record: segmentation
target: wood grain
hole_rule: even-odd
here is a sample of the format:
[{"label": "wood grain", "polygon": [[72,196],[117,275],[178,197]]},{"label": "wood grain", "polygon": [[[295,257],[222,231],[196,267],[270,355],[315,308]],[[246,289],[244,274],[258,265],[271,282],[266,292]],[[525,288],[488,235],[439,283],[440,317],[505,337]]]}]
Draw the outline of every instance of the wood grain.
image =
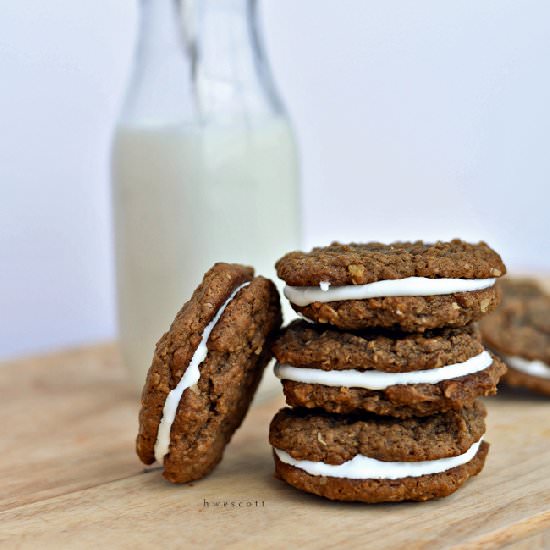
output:
[{"label": "wood grain", "polygon": [[267,438],[268,421],[282,403],[282,399],[255,406],[230,446],[220,467],[207,479],[185,486],[172,486],[162,479],[158,470],[144,472],[133,451],[137,421],[138,399],[130,390],[114,346],[101,346],[19,361],[0,367],[2,434],[0,441],[0,541],[6,548],[75,547],[141,548],[146,547],[278,548],[285,547],[317,548],[331,546],[390,548],[548,548],[550,524],[550,401],[522,392],[506,392],[488,401],[488,439],[492,445],[485,470],[452,497],[437,502],[382,505],[338,504],[300,493],[272,477],[273,465]]}]

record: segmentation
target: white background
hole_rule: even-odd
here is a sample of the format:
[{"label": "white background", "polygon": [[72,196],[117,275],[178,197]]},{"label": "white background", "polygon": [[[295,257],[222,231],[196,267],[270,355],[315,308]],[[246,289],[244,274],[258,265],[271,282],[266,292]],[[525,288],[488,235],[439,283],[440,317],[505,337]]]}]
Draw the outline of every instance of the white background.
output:
[{"label": "white background", "polygon": [[[550,252],[548,212],[550,169],[550,3],[545,0],[396,0],[391,2],[363,0],[262,0],[262,18],[273,69],[295,125],[302,152],[305,246],[340,240],[442,239],[457,236],[472,240],[485,239],[500,251],[512,271],[550,271]],[[128,72],[135,35],[136,7],[130,0],[0,0],[0,358],[115,337],[115,323],[108,170],[109,140]]]}]

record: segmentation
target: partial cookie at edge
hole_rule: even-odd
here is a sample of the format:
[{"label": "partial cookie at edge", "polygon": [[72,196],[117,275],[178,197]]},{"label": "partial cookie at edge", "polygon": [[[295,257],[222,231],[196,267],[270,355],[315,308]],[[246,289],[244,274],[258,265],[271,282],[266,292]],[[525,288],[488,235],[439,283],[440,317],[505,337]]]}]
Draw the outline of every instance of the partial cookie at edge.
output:
[{"label": "partial cookie at edge", "polygon": [[536,280],[528,279],[505,279],[497,283],[502,290],[502,304],[496,311],[482,320],[480,324],[484,341],[491,349],[500,354],[508,365],[508,370],[503,381],[511,386],[522,387],[550,397],[550,379],[516,369],[511,362],[513,358],[519,358],[529,362],[540,362],[548,367],[548,372],[550,376],[550,297]]},{"label": "partial cookie at edge", "polygon": [[480,325],[483,337],[486,343],[497,352],[504,355],[520,357],[531,360],[540,360],[550,365],[550,296],[544,292],[542,288],[533,281],[523,280],[505,279],[497,283],[501,290],[502,302],[499,308],[495,312],[483,319]]}]

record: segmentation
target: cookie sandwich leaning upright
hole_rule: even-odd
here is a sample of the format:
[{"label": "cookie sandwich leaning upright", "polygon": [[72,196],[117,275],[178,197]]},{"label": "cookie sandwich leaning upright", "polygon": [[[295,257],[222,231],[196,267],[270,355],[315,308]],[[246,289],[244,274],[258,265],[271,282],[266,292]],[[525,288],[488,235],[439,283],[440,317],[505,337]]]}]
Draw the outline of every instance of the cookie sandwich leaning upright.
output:
[{"label": "cookie sandwich leaning upright", "polygon": [[456,240],[432,244],[414,243],[332,245],[305,253],[292,251],[277,262],[278,275],[287,283],[285,295],[304,318],[287,326],[272,347],[277,360],[276,373],[281,380],[288,405],[295,408],[281,410],[271,423],[270,440],[274,450],[276,475],[297,488],[335,500],[374,502],[433,499],[449,495],[482,469],[489,445],[483,441],[485,409],[477,398],[493,394],[506,366],[482,346],[476,320],[496,307],[499,297],[494,281],[506,271],[499,255],[484,243],[471,244]]},{"label": "cookie sandwich leaning upright", "polygon": [[271,358],[271,342],[281,323],[279,294],[271,280],[255,276],[252,268],[236,264],[217,263],[208,271],[188,302],[183,305],[169,329],[158,341],[143,390],[136,449],[140,459],[147,465],[156,462],[164,467],[163,476],[171,482],[182,483],[198,479],[208,474],[221,460],[225,447],[245,417],[264,370]]}]

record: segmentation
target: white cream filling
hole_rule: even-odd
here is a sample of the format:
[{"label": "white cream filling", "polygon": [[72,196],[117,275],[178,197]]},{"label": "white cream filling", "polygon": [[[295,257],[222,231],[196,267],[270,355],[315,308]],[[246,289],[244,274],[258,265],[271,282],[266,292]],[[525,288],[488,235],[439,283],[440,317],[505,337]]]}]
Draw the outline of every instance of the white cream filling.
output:
[{"label": "white cream filling", "polygon": [[273,449],[281,461],[306,472],[310,475],[352,479],[400,479],[408,477],[419,477],[424,475],[440,473],[464,464],[472,460],[476,454],[484,437],[475,443],[462,455],[434,460],[414,462],[385,462],[362,455],[357,455],[352,459],[340,465],[334,465],[318,462],[303,460],[296,460],[286,452],[276,448]]},{"label": "white cream filling", "polygon": [[495,285],[495,278],[481,279],[454,279],[450,278],[434,279],[422,277],[410,277],[402,279],[383,280],[363,285],[347,285],[330,287],[330,284],[324,281],[320,283],[318,287],[285,286],[284,295],[294,304],[300,307],[306,306],[314,302],[327,302],[351,300],[360,300],[379,297],[402,296],[428,296],[452,294],[454,293],[481,290]]},{"label": "white cream filling", "polygon": [[535,377],[546,379],[550,379],[550,365],[547,364],[539,360],[528,360],[520,357],[508,356],[505,358],[509,366],[516,370]]},{"label": "white cream filling", "polygon": [[297,316],[306,322],[312,324],[314,324],[314,321],[305,316],[300,312],[296,312]]},{"label": "white cream filling", "polygon": [[159,425],[157,438],[154,448],[154,455],[157,462],[162,463],[165,456],[169,451],[171,427],[175,419],[178,406],[184,391],[198,382],[200,377],[200,365],[206,357],[208,352],[207,345],[210,334],[222,315],[228,305],[235,297],[240,290],[251,283],[247,282],[239,286],[235,289],[217,312],[213,319],[205,328],[202,334],[201,340],[191,359],[190,363],[176,387],[169,393],[166,399],[163,410],[163,415]]},{"label": "white cream filling", "polygon": [[432,369],[409,372],[391,373],[372,370],[366,371],[361,371],[354,369],[325,371],[321,369],[296,367],[284,364],[276,364],[275,373],[278,378],[309,384],[318,384],[329,386],[370,389],[371,390],[383,390],[393,385],[414,384],[435,384],[443,380],[454,379],[486,369],[492,364],[493,360],[488,350],[463,362]]}]

